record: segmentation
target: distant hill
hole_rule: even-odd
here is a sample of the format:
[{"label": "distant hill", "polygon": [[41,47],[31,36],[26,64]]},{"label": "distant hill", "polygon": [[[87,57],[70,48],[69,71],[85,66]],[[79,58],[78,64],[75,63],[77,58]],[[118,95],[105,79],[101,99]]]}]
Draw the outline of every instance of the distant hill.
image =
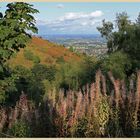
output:
[{"label": "distant hill", "polygon": [[26,67],[31,67],[37,62],[34,62],[34,58],[36,58],[35,61],[39,59],[40,63],[42,64],[46,64],[50,65],[54,64],[54,65],[60,62],[61,61],[79,61],[80,59],[80,57],[76,54],[72,52],[66,48],[61,45],[58,45],[47,40],[41,39],[43,38],[36,37],[32,37],[32,39],[30,43],[28,43],[26,48],[20,50],[15,57],[9,60],[8,63],[9,63],[11,67],[18,65],[22,65]]}]

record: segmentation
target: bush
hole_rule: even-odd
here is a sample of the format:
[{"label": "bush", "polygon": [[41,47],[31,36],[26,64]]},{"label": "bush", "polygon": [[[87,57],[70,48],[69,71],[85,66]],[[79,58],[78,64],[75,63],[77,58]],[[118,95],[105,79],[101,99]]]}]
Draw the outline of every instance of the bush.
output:
[{"label": "bush", "polygon": [[57,58],[56,62],[59,63],[64,63],[65,61],[63,56],[61,56]]},{"label": "bush", "polygon": [[111,71],[115,77],[115,78],[122,79],[126,77],[126,72],[130,70],[131,68],[131,64],[129,60],[129,57],[124,53],[120,52],[116,52],[114,53],[113,53],[105,59],[105,60],[102,65],[102,69],[108,72],[109,71]]},{"label": "bush", "polygon": [[24,122],[20,120],[21,121],[17,121],[12,127],[9,132],[10,134],[11,135],[15,137],[30,137],[31,136],[30,127]]},{"label": "bush", "polygon": [[24,50],[24,56],[27,60],[31,60],[32,61],[34,57],[34,54],[29,50]]},{"label": "bush", "polygon": [[38,64],[34,65],[34,67],[32,69],[33,74],[34,74],[37,80],[41,80],[41,81],[46,79],[50,81],[53,80],[54,80],[55,76],[55,74],[56,70],[54,66],[48,66],[40,64]]},{"label": "bush", "polygon": [[40,63],[40,58],[38,56],[34,56],[33,61],[33,62],[37,64],[38,63]]},{"label": "bush", "polygon": [[74,49],[71,45],[69,49],[71,52],[74,52]]},{"label": "bush", "polygon": [[40,58],[39,57],[34,55],[30,50],[24,50],[24,57],[28,60],[33,61],[35,63],[40,63]]}]

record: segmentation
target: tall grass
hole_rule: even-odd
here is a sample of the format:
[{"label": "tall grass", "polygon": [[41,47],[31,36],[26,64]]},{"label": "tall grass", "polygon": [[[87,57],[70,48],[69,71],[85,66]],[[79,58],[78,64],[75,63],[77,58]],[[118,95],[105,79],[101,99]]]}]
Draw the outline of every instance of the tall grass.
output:
[{"label": "tall grass", "polygon": [[[34,108],[27,99],[26,95],[22,94],[19,101],[15,107],[8,112],[7,113],[5,109],[1,109],[0,120],[0,128],[1,132],[7,132],[8,129],[12,128],[13,124],[18,120],[24,120],[28,122],[30,127],[32,131],[32,136],[36,137],[40,136],[41,137],[140,137],[140,128],[139,124],[140,118],[140,71],[137,72],[137,78],[135,82],[134,79],[129,79],[129,84],[126,84],[125,80],[115,79],[112,73],[108,71],[108,76],[104,76],[100,70],[96,72],[95,81],[90,85],[85,85],[85,93],[83,94],[79,91],[80,92],[72,91],[68,91],[66,95],[64,95],[64,91],[62,89],[58,94],[55,89],[49,92],[47,97],[44,99],[44,103],[40,106],[38,108]],[[112,87],[108,90],[107,80],[110,80],[112,84],[111,85]],[[6,125],[9,128],[5,129]]]}]

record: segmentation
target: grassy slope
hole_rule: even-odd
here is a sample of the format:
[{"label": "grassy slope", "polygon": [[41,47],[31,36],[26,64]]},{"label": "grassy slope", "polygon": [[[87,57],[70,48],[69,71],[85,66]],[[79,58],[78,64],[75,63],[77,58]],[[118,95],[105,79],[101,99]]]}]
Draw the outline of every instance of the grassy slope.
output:
[{"label": "grassy slope", "polygon": [[20,50],[16,56],[8,61],[8,62],[12,67],[18,65],[22,65],[29,68],[33,66],[33,61],[27,60],[24,56],[24,49],[29,50],[35,55],[39,57],[41,61],[40,63],[43,64],[56,64],[56,60],[60,57],[62,56],[63,57],[65,61],[79,61],[80,59],[80,57],[76,55],[76,54],[72,52],[60,45],[55,44],[46,40],[40,39],[42,38],[33,37],[31,41],[27,46],[26,48]]}]

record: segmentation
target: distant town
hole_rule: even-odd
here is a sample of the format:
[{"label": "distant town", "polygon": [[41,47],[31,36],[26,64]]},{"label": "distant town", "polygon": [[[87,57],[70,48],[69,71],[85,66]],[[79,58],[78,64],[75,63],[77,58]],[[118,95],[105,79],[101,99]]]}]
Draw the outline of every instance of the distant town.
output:
[{"label": "distant town", "polygon": [[76,52],[81,53],[83,53],[87,55],[94,56],[98,56],[102,55],[106,53],[108,49],[107,48],[106,40],[99,35],[97,34],[98,35],[94,34],[96,35],[44,35],[40,36],[48,40],[64,46],[67,48],[71,49]]}]

